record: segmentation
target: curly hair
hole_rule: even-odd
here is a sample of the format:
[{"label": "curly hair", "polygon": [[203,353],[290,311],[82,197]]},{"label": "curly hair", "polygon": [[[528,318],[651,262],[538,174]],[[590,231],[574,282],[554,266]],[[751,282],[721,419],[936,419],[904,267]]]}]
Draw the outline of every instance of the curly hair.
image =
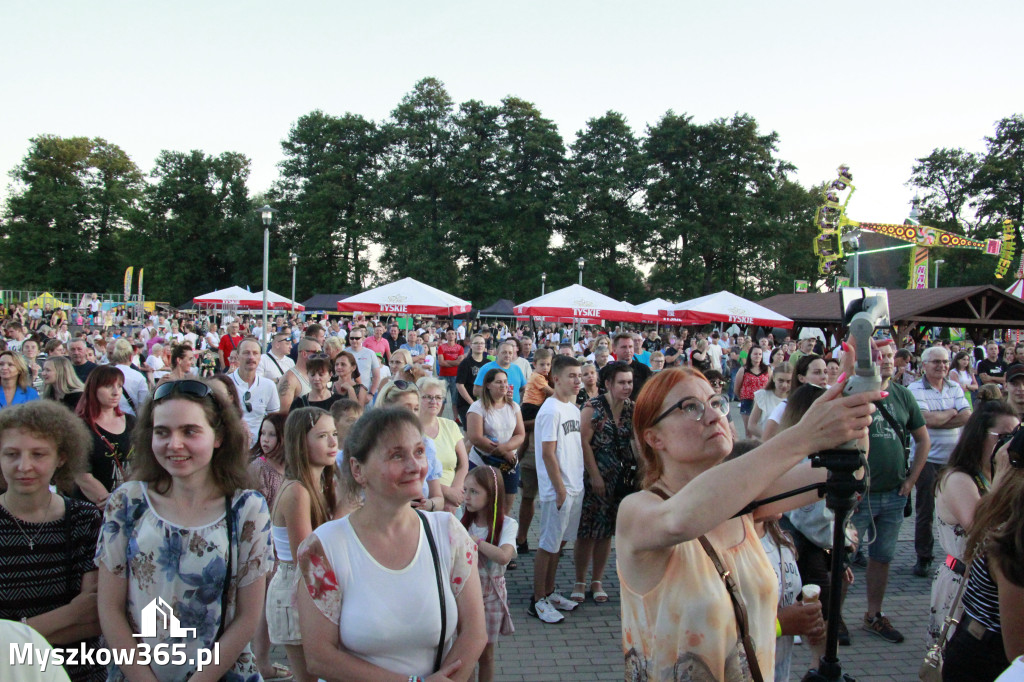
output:
[{"label": "curly hair", "polygon": [[[74,490],[74,477],[85,470],[92,439],[84,423],[60,402],[48,400],[38,400],[0,410],[0,444],[8,430],[20,430],[53,444],[64,461],[55,471],[52,482],[62,493],[69,494]],[[7,483],[0,471],[0,486],[6,491]]]}]

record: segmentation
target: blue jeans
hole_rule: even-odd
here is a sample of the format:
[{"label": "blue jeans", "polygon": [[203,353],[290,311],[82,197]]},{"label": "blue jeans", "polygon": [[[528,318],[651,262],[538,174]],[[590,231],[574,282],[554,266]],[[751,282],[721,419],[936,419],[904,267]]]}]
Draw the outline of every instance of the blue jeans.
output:
[{"label": "blue jeans", "polygon": [[457,376],[446,376],[441,378],[445,380],[447,386],[448,396],[447,403],[452,406],[453,413],[457,414],[456,408],[458,395],[457,392]]},{"label": "blue jeans", "polygon": [[852,517],[852,521],[858,533],[859,552],[867,551],[868,557],[874,561],[887,564],[891,562],[894,556],[899,533],[904,517],[904,509],[906,505],[906,497],[899,495],[899,489],[883,492],[871,492],[861,500]]}]

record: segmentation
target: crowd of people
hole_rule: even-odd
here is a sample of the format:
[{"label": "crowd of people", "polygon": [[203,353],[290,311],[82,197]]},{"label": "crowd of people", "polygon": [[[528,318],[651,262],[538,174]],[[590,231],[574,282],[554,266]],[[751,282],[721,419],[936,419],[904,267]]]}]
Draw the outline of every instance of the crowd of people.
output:
[{"label": "crowd of people", "polygon": [[[581,603],[612,601],[604,582],[614,540],[627,679],[789,679],[794,640],[821,647],[831,579],[852,580],[827,571],[834,550],[866,569],[867,594],[861,630],[896,644],[905,638],[882,609],[903,518],[915,512],[915,575],[934,579],[927,637],[945,643],[945,679],[993,680],[1024,651],[1024,509],[1024,453],[1009,452],[1008,440],[1024,415],[1024,370],[1013,347],[877,338],[872,344],[883,381],[880,392],[843,397],[842,386],[853,356],[846,344],[725,334],[587,329],[576,339],[564,329],[420,322],[406,329],[389,319],[276,320],[264,334],[256,319],[151,317],[136,329],[87,325],[61,339],[62,324],[33,323],[7,319],[0,359],[0,617],[30,625],[53,647],[118,648],[178,642],[166,631],[143,633],[144,610],[157,598],[169,603],[182,627],[195,629],[182,661],[66,666],[73,680],[494,679],[496,645],[514,633],[517,611],[548,625],[563,622]],[[833,517],[815,490],[758,507],[754,501],[826,480],[807,456],[853,440],[864,455],[866,490],[846,527],[847,547],[832,548]],[[509,600],[506,578],[533,551],[532,597],[520,612]],[[563,595],[555,576],[567,543],[572,543],[575,583]],[[217,643],[221,658],[202,671],[196,653]],[[283,646],[289,665],[272,662],[271,647]],[[821,599],[804,598],[804,585],[818,585]],[[853,637],[841,619],[840,643]]]}]

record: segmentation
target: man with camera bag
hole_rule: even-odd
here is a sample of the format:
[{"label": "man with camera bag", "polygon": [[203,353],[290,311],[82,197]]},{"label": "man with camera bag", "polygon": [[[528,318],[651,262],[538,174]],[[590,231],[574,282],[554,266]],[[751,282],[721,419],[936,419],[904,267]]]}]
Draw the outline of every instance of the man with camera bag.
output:
[{"label": "man with camera bag", "polygon": [[[878,364],[882,390],[890,393],[877,406],[869,431],[868,468],[869,477],[867,490],[851,518],[860,539],[860,552],[867,557],[867,607],[862,628],[889,642],[898,643],[903,641],[903,635],[893,627],[881,609],[887,585],[890,564],[893,558],[909,495],[927,460],[930,444],[927,428],[919,407],[909,390],[891,380],[895,370],[894,360],[896,349],[893,339],[876,343],[879,354]],[[913,468],[908,471],[911,435],[915,444]]]}]

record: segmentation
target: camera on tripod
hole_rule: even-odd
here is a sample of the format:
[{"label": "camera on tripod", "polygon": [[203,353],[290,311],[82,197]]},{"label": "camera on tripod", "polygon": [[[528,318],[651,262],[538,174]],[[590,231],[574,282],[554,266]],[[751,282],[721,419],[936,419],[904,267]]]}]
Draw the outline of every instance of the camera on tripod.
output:
[{"label": "camera on tripod", "polygon": [[[855,343],[855,369],[844,385],[843,395],[880,391],[882,382],[879,370],[873,359],[871,339],[877,328],[891,326],[886,290],[882,289],[860,288],[844,288],[841,293],[842,310],[845,322]],[[811,457],[812,466],[827,468],[828,478],[824,486],[826,507],[834,514],[833,548],[844,546],[846,523],[856,503],[856,496],[865,490],[865,481],[857,479],[855,473],[864,464],[865,454],[860,442],[850,441],[837,448],[817,453]],[[802,679],[808,682],[853,682],[851,677],[843,674],[838,657],[838,625],[840,621],[842,553],[834,550],[831,564],[825,654],[821,657],[818,668],[810,670]]]}]

